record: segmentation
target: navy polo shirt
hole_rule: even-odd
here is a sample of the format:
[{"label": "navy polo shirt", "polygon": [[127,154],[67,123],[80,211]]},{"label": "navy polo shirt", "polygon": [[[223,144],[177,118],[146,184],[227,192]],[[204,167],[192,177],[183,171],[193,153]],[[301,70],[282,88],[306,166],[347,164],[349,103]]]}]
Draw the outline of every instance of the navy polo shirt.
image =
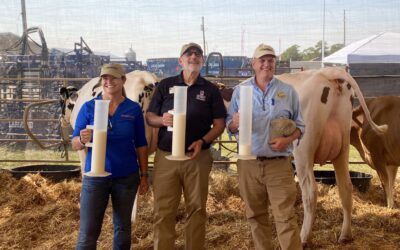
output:
[{"label": "navy polo shirt", "polygon": [[[223,100],[217,87],[213,84],[200,76],[196,79],[195,83],[188,87],[187,98],[186,130],[185,147],[186,150],[193,142],[198,140],[208,133],[213,123],[213,119],[224,118],[226,117],[226,111]],[[152,112],[160,116],[166,112],[173,109],[174,95],[170,91],[171,88],[175,86],[189,86],[183,82],[182,73],[179,75],[163,79],[159,84],[155,91],[149,106],[148,112]],[[158,136],[158,148],[165,151],[172,152],[172,131],[167,131],[167,127],[161,127]],[[206,149],[210,147],[210,144],[203,144],[202,148]]]},{"label": "navy polo shirt", "polygon": [[[109,124],[107,132],[106,158],[105,161],[105,171],[112,173],[111,177],[118,177],[127,176],[138,171],[139,167],[135,148],[146,146],[147,142],[145,136],[145,131],[143,115],[141,108],[139,104],[125,97],[125,100],[119,104],[113,116],[109,116]],[[80,130],[86,128],[86,125],[94,125],[94,114],[95,98],[85,103],[84,103],[79,112],[77,117],[73,134],[73,137],[80,135]],[[89,147],[85,167],[85,172],[89,172],[91,168],[92,147]],[[95,99],[101,99],[103,97],[99,96]]]}]

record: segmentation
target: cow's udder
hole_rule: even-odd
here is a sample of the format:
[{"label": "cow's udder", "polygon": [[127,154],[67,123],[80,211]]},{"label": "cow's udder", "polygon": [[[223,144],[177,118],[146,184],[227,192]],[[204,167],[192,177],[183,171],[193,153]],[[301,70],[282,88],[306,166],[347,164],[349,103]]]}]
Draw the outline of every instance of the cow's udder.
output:
[{"label": "cow's udder", "polygon": [[318,164],[325,164],[326,161],[335,159],[339,154],[341,150],[343,134],[342,136],[342,131],[340,125],[337,120],[333,118],[329,118],[324,127],[320,142],[316,151],[314,162]]}]

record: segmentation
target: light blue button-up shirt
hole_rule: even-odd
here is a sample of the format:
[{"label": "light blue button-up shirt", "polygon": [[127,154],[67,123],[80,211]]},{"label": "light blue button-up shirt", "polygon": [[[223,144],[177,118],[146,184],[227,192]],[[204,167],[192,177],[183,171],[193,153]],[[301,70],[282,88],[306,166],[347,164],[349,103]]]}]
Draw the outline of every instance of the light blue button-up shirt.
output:
[{"label": "light blue button-up shirt", "polygon": [[[228,115],[226,121],[226,126],[228,127],[232,120],[234,113],[239,111],[240,99],[240,86],[253,86],[253,101],[252,124],[252,154],[256,156],[264,156],[268,157],[283,156],[289,156],[293,150],[293,146],[291,143],[285,152],[273,151],[268,143],[269,139],[270,124],[273,119],[278,118],[288,118],[294,121],[297,127],[304,135],[305,127],[301,114],[299,104],[299,98],[297,93],[292,86],[281,81],[274,77],[267,85],[266,91],[264,93],[256,84],[255,77],[253,77],[236,86],[233,93],[230,105],[228,109]],[[236,138],[239,134],[235,134]]]}]

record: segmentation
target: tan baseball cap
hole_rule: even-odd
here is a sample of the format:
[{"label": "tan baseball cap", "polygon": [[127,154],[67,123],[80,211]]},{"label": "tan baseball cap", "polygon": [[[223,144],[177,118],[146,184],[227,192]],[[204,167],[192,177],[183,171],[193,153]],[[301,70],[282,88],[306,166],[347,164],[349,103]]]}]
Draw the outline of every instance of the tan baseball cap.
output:
[{"label": "tan baseball cap", "polygon": [[260,44],[255,50],[254,53],[253,58],[258,58],[256,59],[263,57],[261,56],[270,55],[276,57],[275,50],[269,45],[264,44]]},{"label": "tan baseball cap", "polygon": [[203,53],[203,51],[200,45],[192,42],[191,43],[185,44],[182,46],[180,54],[180,57],[188,50],[191,48],[195,48],[199,50],[201,53],[202,55]]},{"label": "tan baseball cap", "polygon": [[110,64],[106,64],[102,66],[101,71],[101,75],[99,76],[109,75],[113,76],[117,78],[122,78],[120,77],[125,76],[125,72],[124,67],[120,64],[112,63]]}]

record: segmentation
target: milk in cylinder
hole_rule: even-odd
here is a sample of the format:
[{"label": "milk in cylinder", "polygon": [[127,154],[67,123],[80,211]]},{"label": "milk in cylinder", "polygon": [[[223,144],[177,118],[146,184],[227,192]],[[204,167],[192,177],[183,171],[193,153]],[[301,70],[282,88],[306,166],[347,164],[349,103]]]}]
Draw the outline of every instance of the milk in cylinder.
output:
[{"label": "milk in cylinder", "polygon": [[91,172],[95,174],[103,173],[104,171],[105,162],[106,146],[105,146],[107,142],[107,131],[105,130],[94,130],[93,133],[93,138],[92,157],[91,168]]},{"label": "milk in cylinder", "polygon": [[173,128],[174,128],[173,132],[173,136],[172,143],[173,141],[172,148],[172,155],[177,156],[184,156],[185,154],[185,141],[186,121],[186,114],[184,113],[178,113],[180,114],[175,114],[173,120]]},{"label": "milk in cylinder", "polygon": [[242,155],[250,155],[252,154],[251,149],[251,144],[246,144],[242,145],[239,145],[239,154]]}]

